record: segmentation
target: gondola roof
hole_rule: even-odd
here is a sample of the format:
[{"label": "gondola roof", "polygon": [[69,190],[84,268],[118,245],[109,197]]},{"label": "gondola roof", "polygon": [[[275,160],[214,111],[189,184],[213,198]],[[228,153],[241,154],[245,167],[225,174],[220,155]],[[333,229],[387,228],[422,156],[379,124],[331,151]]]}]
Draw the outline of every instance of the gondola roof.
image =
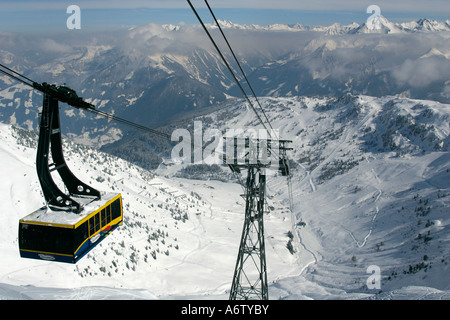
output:
[{"label": "gondola roof", "polygon": [[29,223],[42,224],[57,225],[63,227],[72,227],[81,221],[95,211],[96,211],[108,202],[114,199],[119,194],[110,192],[104,193],[102,191],[101,200],[86,197],[72,196],[83,205],[83,210],[79,213],[75,213],[67,211],[56,211],[46,206],[39,209],[21,219],[21,223]]}]

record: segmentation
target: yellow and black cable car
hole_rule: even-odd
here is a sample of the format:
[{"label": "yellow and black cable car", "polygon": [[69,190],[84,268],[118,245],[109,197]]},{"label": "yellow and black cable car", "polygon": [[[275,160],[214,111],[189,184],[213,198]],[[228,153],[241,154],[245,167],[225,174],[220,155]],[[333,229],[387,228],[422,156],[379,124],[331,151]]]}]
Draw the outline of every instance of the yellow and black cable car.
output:
[{"label": "yellow and black cable car", "polygon": [[[123,223],[123,211],[121,194],[111,193],[102,194],[97,190],[79,180],[70,170],[63,156],[58,100],[62,96],[63,100],[68,100],[64,96],[68,91],[52,87],[57,93],[56,97],[45,91],[41,118],[36,163],[38,177],[46,203],[47,205],[19,220],[19,249],[21,257],[71,263],[75,263],[119,226]],[[68,193],[61,191],[54,181],[51,172],[57,171],[62,180]],[[48,163],[51,158],[52,163]]]},{"label": "yellow and black cable car", "polygon": [[71,263],[75,263],[97,245],[123,222],[122,200],[120,194],[108,194],[103,196],[101,201],[93,201],[86,205],[82,211],[77,214],[70,212],[58,211],[54,211],[46,207],[40,209],[23,218],[19,222],[19,248],[21,257]]}]

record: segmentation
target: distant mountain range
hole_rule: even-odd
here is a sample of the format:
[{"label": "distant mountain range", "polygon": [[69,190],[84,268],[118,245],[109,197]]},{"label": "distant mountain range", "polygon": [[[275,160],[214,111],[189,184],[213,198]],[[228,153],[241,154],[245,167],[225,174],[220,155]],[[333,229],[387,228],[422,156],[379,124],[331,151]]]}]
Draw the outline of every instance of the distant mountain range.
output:
[{"label": "distant mountain range", "polygon": [[[150,24],[112,33],[47,35],[41,36],[0,32],[0,62],[39,82],[66,84],[76,90],[78,94],[102,110],[151,127],[173,124],[177,120],[219,107],[231,97],[243,97],[221,59],[200,27],[186,25],[182,26]],[[399,24],[380,17],[380,30],[371,30],[364,24],[353,23],[347,26],[336,24],[326,27],[307,27],[299,25],[273,25],[269,26],[241,25],[225,21],[220,22],[258,96],[285,97],[312,95],[339,96],[347,93],[377,96],[394,95],[418,99],[434,100],[446,103],[450,102],[450,31],[449,20],[443,22],[427,19]],[[37,129],[42,95],[4,76],[0,76],[0,121],[23,126],[30,129]],[[122,139],[127,128],[84,114],[80,111],[62,106],[64,134],[81,143],[100,146]],[[233,68],[237,70],[230,53],[223,44],[219,42],[224,53]],[[217,29],[210,25],[214,38],[220,36]],[[242,76],[236,73],[244,88],[248,90]]]},{"label": "distant mountain range", "polygon": [[[273,31],[311,31],[324,32],[331,35],[340,34],[369,33],[400,33],[423,32],[433,32],[450,31],[450,19],[445,21],[440,21],[432,19],[428,19],[422,18],[416,21],[400,23],[393,23],[383,16],[379,16],[380,25],[375,28],[367,26],[365,22],[361,25],[355,22],[349,25],[343,25],[339,23],[335,23],[329,26],[307,26],[300,24],[275,24],[264,26],[254,24],[248,25],[237,24],[230,21],[223,20],[219,20],[220,28],[227,29],[252,30]],[[217,28],[216,24],[210,24],[209,27],[213,28]]]}]

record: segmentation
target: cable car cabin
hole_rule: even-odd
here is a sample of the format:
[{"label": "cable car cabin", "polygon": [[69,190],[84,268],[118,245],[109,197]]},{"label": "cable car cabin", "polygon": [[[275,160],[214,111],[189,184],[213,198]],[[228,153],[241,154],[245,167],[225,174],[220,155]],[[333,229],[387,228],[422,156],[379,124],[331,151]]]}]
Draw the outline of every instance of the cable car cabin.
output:
[{"label": "cable car cabin", "polygon": [[[72,212],[60,211],[54,211],[46,207],[40,209],[23,218],[19,222],[19,247],[21,257],[26,258],[38,259],[71,263],[75,263],[97,245],[123,222],[122,200],[120,194],[108,193],[102,196],[102,200],[96,200],[85,203],[81,212],[77,214]],[[80,202],[87,202],[87,198],[79,198]]]}]

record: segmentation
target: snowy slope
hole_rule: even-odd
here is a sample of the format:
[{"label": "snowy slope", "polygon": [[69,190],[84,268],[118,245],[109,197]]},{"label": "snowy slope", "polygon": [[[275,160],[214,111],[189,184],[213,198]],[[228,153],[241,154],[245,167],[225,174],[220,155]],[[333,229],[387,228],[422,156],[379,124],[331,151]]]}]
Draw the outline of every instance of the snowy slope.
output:
[{"label": "snowy slope", "polygon": [[[366,289],[367,267],[377,265],[381,270],[381,291],[385,292],[413,285],[447,291],[440,296],[448,296],[450,281],[448,277],[449,246],[449,197],[450,178],[449,131],[450,106],[432,102],[402,99],[390,97],[380,98],[347,95],[337,99],[287,99],[283,104],[276,100],[280,114],[291,112],[292,117],[289,125],[282,125],[280,120],[275,122],[276,127],[284,128],[281,136],[287,136],[290,131],[295,134],[296,148],[293,159],[300,160],[293,179],[294,211],[298,219],[306,224],[296,229],[300,240],[304,269],[300,276],[281,280],[278,287],[280,296],[288,299],[313,297],[318,298],[335,297],[350,298],[349,293],[372,293],[376,291]],[[412,297],[421,297],[421,293],[409,291]]]},{"label": "snowy slope", "polygon": [[[366,96],[345,95],[337,98],[320,97],[270,98],[261,99],[274,128],[279,128],[281,137],[294,140],[292,180],[294,227],[296,234],[294,245],[298,275],[280,278],[270,289],[271,298],[278,299],[383,298],[400,296],[406,291],[412,299],[425,297],[426,287],[433,298],[448,298],[450,283],[448,276],[449,242],[450,172],[449,135],[450,105],[434,102],[391,97],[377,98]],[[230,128],[250,128],[256,124],[252,110],[243,106],[225,111],[235,115],[221,125],[216,121],[221,115],[211,116],[212,126],[222,126]],[[284,179],[276,176],[268,176],[268,194],[289,204],[288,190]],[[374,265],[381,269],[381,290],[370,290],[367,286],[367,268]]]},{"label": "snowy slope", "polygon": [[[244,201],[240,196],[242,189],[238,184],[213,181],[192,181],[184,179],[172,179],[156,176],[124,161],[74,144],[65,145],[65,155],[69,166],[78,177],[99,190],[122,193],[124,204],[124,225],[107,238],[76,265],[58,264],[19,258],[17,239],[18,220],[43,205],[34,165],[35,149],[16,144],[18,139],[27,146],[35,147],[36,137],[6,125],[0,125],[1,177],[3,222],[1,228],[0,296],[7,298],[39,298],[52,299],[65,298],[84,299],[102,296],[113,298],[158,298],[204,296],[212,295],[227,299],[233,273],[243,221]],[[277,256],[269,268],[271,281],[284,276],[296,274],[292,264],[293,258],[286,247],[287,233],[291,224],[284,206],[280,205],[279,216],[267,218],[271,222],[267,232],[272,236],[267,249],[271,256]]]},{"label": "snowy slope", "polygon": [[[274,128],[279,129],[282,137],[293,140],[292,169],[293,213],[289,211],[289,194],[285,178],[272,173],[267,179],[268,206],[272,209],[265,217],[269,294],[271,299],[450,299],[450,281],[448,277],[449,247],[450,168],[449,139],[450,104],[393,97],[377,97],[345,95],[337,98],[322,97],[262,98],[261,101]],[[0,296],[12,298],[62,298],[87,299],[100,296],[131,299],[168,298],[227,298],[233,272],[243,220],[244,204],[241,187],[236,183],[175,178],[179,165],[163,166],[151,173],[116,158],[73,144],[66,144],[68,164],[79,177],[100,190],[122,192],[126,219],[124,225],[75,266],[19,259],[17,245],[17,220],[43,204],[34,170],[34,149],[17,144],[17,136],[24,137],[9,126],[1,125],[0,142],[2,177],[7,177],[1,184],[4,222],[1,226],[1,251],[4,257],[0,265]],[[257,123],[252,110],[237,101],[212,114],[200,117],[206,128],[250,128]],[[381,270],[381,289],[367,288],[368,267],[376,265]],[[289,230],[293,233],[293,255],[287,248]],[[22,143],[32,145],[25,136]]]}]

